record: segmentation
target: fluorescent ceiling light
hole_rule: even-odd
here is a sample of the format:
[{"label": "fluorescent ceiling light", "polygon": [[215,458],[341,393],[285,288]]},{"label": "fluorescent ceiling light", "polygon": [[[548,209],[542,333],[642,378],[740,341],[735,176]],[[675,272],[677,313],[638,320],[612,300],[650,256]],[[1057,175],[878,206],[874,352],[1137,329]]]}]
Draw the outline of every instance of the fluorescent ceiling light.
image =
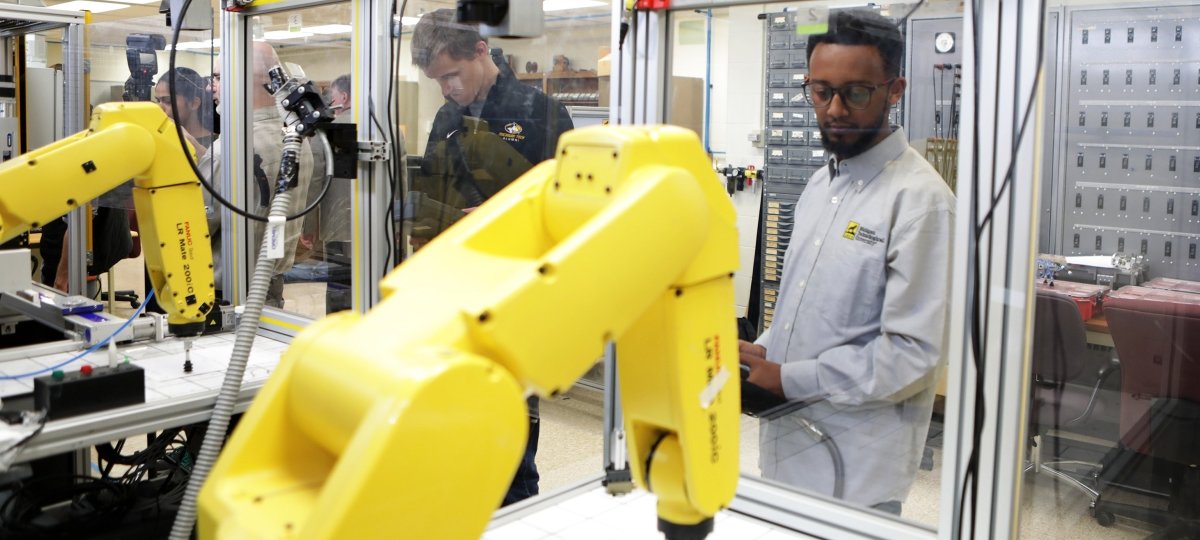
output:
[{"label": "fluorescent ceiling light", "polygon": [[268,40],[283,40],[304,38],[313,36],[315,34],[303,31],[299,32],[281,31],[268,31],[263,34],[263,39]]},{"label": "fluorescent ceiling light", "polygon": [[403,26],[412,26],[416,25],[419,21],[421,17],[407,16],[397,17],[395,18],[400,21]]},{"label": "fluorescent ceiling light", "polygon": [[[178,50],[204,49],[215,48],[220,48],[220,39],[211,39],[213,40],[197,41],[192,41],[182,42],[178,44]],[[171,47],[170,44],[168,44],[165,49],[170,51]]]},{"label": "fluorescent ceiling light", "polygon": [[126,4],[100,2],[89,0],[75,0],[51,6],[47,6],[48,9],[78,11],[89,11],[93,13],[101,13],[123,9],[130,7]]},{"label": "fluorescent ceiling light", "polygon": [[311,27],[304,27],[302,32],[308,32],[314,34],[335,34],[350,33],[352,29],[351,25],[341,24],[329,24]]},{"label": "fluorescent ceiling light", "polygon": [[108,0],[106,1],[117,2],[127,4],[140,4],[144,5],[155,4],[160,4],[161,0]]},{"label": "fluorescent ceiling light", "polygon": [[543,3],[543,11],[547,12],[599,7],[608,6],[607,2],[603,2],[595,0],[545,0]]}]

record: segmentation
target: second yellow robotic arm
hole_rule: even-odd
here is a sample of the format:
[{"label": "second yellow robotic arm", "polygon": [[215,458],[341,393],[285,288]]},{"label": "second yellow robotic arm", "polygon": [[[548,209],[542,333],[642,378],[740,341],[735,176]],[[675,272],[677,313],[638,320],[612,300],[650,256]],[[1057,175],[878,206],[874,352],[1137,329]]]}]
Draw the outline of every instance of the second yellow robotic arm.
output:
[{"label": "second yellow robotic arm", "polygon": [[211,249],[201,187],[180,148],[173,124],[158,106],[150,103],[109,103],[95,107],[89,129],[0,164],[0,243],[65,214],[133,178],[133,194],[147,267],[160,305],[166,309],[170,331],[179,336],[199,335],[215,298]]},{"label": "second yellow robotic arm", "polygon": [[563,134],[556,159],[537,166],[437,238],[383,281],[384,300],[366,315],[342,311],[301,331],[227,444],[200,495],[201,538],[479,538],[513,476],[526,440],[525,393],[549,396],[567,390],[598,358],[606,341],[616,340],[633,476],[638,485],[657,494],[661,530],[701,537],[712,527],[711,517],[733,498],[738,472],[739,387],[732,276],[737,262],[735,214],[694,134],[678,127],[588,128]]}]

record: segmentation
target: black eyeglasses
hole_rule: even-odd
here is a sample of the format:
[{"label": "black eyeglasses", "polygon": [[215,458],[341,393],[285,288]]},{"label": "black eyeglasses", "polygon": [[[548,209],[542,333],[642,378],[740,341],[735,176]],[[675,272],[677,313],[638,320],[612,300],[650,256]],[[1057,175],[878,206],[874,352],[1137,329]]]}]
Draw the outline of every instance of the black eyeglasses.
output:
[{"label": "black eyeglasses", "polygon": [[892,78],[882,83],[874,85],[864,84],[851,84],[840,87],[835,87],[821,82],[806,83],[802,86],[807,101],[815,108],[825,108],[830,105],[835,95],[841,96],[844,105],[852,109],[861,110],[868,107],[875,91],[883,87],[889,87],[897,78]]}]

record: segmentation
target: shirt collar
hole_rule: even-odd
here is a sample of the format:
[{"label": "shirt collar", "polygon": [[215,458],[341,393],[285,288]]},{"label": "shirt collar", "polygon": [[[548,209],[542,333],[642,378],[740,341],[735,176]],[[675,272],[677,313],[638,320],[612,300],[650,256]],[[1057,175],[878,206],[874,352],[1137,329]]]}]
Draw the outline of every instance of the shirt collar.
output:
[{"label": "shirt collar", "polygon": [[839,174],[852,174],[866,184],[870,183],[890,162],[898,158],[908,147],[907,137],[902,127],[894,126],[890,135],[868,150],[852,158],[840,161],[833,157],[828,160],[830,182]]}]

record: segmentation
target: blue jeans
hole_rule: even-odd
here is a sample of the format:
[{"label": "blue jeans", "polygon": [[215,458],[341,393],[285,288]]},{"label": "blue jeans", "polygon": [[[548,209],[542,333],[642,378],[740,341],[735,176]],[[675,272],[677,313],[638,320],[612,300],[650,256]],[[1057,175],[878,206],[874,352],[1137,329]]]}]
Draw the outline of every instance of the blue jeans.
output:
[{"label": "blue jeans", "polygon": [[524,454],[503,501],[501,506],[507,506],[538,494],[539,475],[535,461],[538,443],[540,422],[539,413],[539,402],[537,396],[531,396],[527,401],[529,416],[529,430],[527,444]]}]

